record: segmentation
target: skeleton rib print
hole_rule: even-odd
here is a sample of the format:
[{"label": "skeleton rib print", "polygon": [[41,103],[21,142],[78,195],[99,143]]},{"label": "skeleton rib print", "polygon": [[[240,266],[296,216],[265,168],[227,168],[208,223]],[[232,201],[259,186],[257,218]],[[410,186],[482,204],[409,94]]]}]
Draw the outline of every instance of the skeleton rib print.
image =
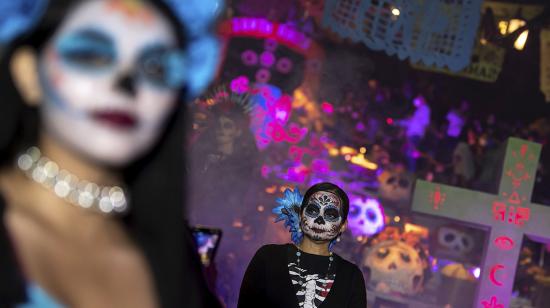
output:
[{"label": "skeleton rib print", "polygon": [[305,308],[318,308],[327,297],[333,285],[336,274],[331,274],[326,277],[320,278],[318,274],[307,274],[307,270],[298,267],[297,264],[292,262],[288,264],[289,273],[291,278],[292,285],[296,291],[296,295],[298,299],[299,306]]}]

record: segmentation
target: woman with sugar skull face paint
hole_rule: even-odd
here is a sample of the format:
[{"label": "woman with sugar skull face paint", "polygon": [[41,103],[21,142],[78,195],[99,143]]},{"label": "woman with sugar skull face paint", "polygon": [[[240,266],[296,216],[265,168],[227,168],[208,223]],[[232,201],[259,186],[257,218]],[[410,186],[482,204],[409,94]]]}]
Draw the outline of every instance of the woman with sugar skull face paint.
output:
[{"label": "woman with sugar skull face paint", "polygon": [[285,225],[290,227],[294,244],[276,245],[266,245],[260,248],[250,263],[241,286],[238,308],[259,307],[281,308],[293,307],[316,308],[320,307],[366,308],[366,291],[363,277],[358,267],[330,251],[331,246],[346,227],[349,208],[349,199],[344,191],[332,183],[322,183],[311,186],[302,198],[297,191],[286,190],[284,198],[278,199],[279,207],[274,209],[274,213],[279,214],[278,220],[285,220]]},{"label": "woman with sugar skull face paint", "polygon": [[207,83],[215,69],[216,54],[201,53],[200,68],[192,55],[207,44],[215,50],[216,44],[208,29],[215,16],[199,16],[208,5],[218,5],[220,1],[186,1],[183,9],[180,1],[116,0],[0,0],[3,18],[0,22],[0,42],[3,52],[0,64],[0,88],[3,98],[0,108],[0,260],[0,307],[219,307],[207,290],[184,223],[183,200],[183,99],[190,99]]}]

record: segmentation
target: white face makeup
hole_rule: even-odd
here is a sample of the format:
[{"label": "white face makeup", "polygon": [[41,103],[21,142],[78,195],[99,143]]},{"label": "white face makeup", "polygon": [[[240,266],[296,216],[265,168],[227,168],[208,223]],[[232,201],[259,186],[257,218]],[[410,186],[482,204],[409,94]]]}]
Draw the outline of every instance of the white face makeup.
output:
[{"label": "white face makeup", "polygon": [[225,116],[220,116],[218,120],[218,125],[216,129],[216,140],[219,145],[234,144],[235,141],[242,133],[237,124],[237,123],[230,118]]},{"label": "white face makeup", "polygon": [[183,82],[184,69],[180,51],[177,47],[177,39],[175,31],[165,16],[144,1],[90,0],[78,4],[69,14],[46,46],[40,60],[41,83],[46,97],[41,112],[46,131],[71,149],[97,162],[112,166],[124,166],[151,148],[163,130],[166,120],[175,107],[179,90]]},{"label": "white face makeup", "polygon": [[336,194],[330,192],[318,191],[311,195],[302,215],[301,224],[302,230],[306,236],[315,241],[329,241],[337,237],[340,231],[342,220],[341,209],[342,207],[340,199]]}]

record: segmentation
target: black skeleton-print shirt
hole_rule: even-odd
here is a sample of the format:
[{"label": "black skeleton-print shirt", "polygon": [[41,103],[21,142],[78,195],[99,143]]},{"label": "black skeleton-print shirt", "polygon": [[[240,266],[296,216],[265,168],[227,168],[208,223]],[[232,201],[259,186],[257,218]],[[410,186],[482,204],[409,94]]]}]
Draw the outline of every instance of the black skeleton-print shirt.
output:
[{"label": "black skeleton-print shirt", "polygon": [[300,258],[300,267],[298,268],[296,262],[296,246],[289,244],[284,245],[267,245],[260,248],[250,263],[244,277],[240,292],[238,308],[261,307],[276,308],[366,308],[366,291],[363,276],[359,269],[353,264],[335,254],[331,269],[327,278],[328,257],[312,255],[303,253]]},{"label": "black skeleton-print shirt", "polygon": [[298,299],[299,306],[305,308],[318,308],[324,301],[330,292],[335,280],[336,276],[333,270],[328,271],[329,257],[309,254],[302,252],[300,258],[300,264],[297,263],[296,248],[290,250],[288,257],[289,257],[288,269],[291,281]]}]

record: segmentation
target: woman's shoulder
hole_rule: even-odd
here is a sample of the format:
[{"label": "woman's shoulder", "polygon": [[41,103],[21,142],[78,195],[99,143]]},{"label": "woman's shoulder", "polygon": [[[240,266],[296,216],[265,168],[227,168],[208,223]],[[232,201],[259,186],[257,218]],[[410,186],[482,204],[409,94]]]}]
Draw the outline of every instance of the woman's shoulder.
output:
[{"label": "woman's shoulder", "polygon": [[274,254],[278,254],[287,251],[290,244],[266,244],[259,248],[256,254],[267,255]]},{"label": "woman's shoulder", "polygon": [[278,262],[286,257],[286,253],[288,250],[286,245],[269,244],[263,246],[258,249],[252,259],[251,259],[249,267],[265,266],[265,264],[270,264],[274,262]]},{"label": "woman's shoulder", "polygon": [[362,277],[362,273],[358,266],[355,264],[343,258],[337,254],[334,254],[336,257],[339,263],[339,267],[343,270],[344,270],[355,276],[358,275]]}]

